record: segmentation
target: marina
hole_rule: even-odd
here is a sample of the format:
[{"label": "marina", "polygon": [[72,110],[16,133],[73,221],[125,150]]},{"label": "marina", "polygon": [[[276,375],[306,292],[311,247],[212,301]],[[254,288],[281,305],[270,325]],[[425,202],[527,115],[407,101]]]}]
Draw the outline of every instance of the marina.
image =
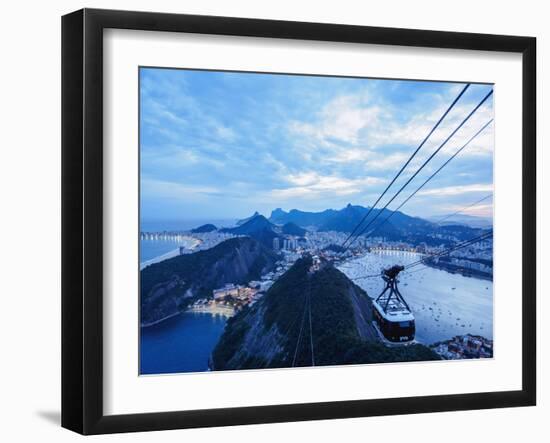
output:
[{"label": "marina", "polygon": [[[414,315],[416,326],[415,340],[424,344],[429,344],[450,339],[455,336],[469,334],[480,335],[493,340],[493,282],[428,267],[423,267],[418,270],[400,273],[397,280],[402,294]],[[395,251],[376,251],[350,260],[338,267],[352,280],[366,274],[375,274],[396,264],[406,265],[423,257],[418,253]],[[356,284],[365,290],[371,298],[375,298],[383,291],[385,283],[382,277],[354,280]]]}]

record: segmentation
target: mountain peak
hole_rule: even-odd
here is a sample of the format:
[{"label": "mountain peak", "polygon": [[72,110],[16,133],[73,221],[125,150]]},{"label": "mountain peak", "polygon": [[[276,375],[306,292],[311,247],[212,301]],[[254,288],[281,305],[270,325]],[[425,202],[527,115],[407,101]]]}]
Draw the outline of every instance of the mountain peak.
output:
[{"label": "mountain peak", "polygon": [[265,246],[269,248],[273,248],[273,238],[278,237],[278,235],[274,230],[275,226],[265,217],[259,214],[245,221],[237,227],[231,228],[226,228],[220,231],[223,232],[227,232],[236,235],[243,235],[250,236],[261,242]]},{"label": "mountain peak", "polygon": [[[370,320],[373,314],[372,302],[366,293],[344,274],[328,263],[312,273],[311,268],[313,262],[311,256],[304,256],[295,262],[251,309],[241,311],[227,324],[221,337],[212,354],[211,359],[214,370],[274,368],[296,366],[312,366],[313,354],[308,347],[295,347],[299,340],[300,328],[291,327],[301,314],[306,300],[312,317],[311,336],[315,343],[315,366],[400,361],[431,360],[439,359],[438,355],[423,345],[416,345],[396,348],[384,347],[379,341],[378,335]],[[337,310],[332,311],[331,306],[338,306]]]},{"label": "mountain peak", "polygon": [[276,254],[251,237],[239,237],[226,240],[209,249],[177,256],[151,265],[143,269],[140,274],[141,324],[146,326],[159,322],[184,310],[191,301],[199,297],[207,298],[211,297],[213,289],[218,288],[228,283],[242,284],[252,280],[258,279],[261,275],[274,269],[277,258]]},{"label": "mountain peak", "polygon": [[255,211],[253,215],[249,217],[239,220],[238,220],[236,224],[239,226],[247,222],[260,215],[258,211]]},{"label": "mountain peak", "polygon": [[278,216],[283,216],[287,214],[284,210],[280,208],[275,208],[277,209],[272,210],[270,218],[272,218]]},{"label": "mountain peak", "polygon": [[307,231],[299,226],[292,222],[288,222],[283,225],[281,229],[283,234],[299,236],[303,237],[306,233]]},{"label": "mountain peak", "polygon": [[234,228],[234,230],[244,233],[248,233],[252,231],[256,231],[262,229],[271,229],[274,227],[272,223],[270,223],[268,219],[264,216],[260,214],[256,213],[257,214],[242,222],[238,228]]},{"label": "mountain peak", "polygon": [[217,228],[215,225],[208,223],[210,224],[204,224],[198,227],[191,230],[192,233],[206,233],[211,232],[217,230]]}]

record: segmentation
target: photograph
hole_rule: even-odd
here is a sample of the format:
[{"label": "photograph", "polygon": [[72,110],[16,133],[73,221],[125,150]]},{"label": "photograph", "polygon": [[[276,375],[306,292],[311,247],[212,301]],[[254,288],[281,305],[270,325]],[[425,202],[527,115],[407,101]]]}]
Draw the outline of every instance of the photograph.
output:
[{"label": "photograph", "polygon": [[334,2],[191,0],[185,2],[34,0],[4,3],[2,34],[4,62],[0,107],[4,110],[1,169],[3,286],[1,405],[4,413],[0,442],[110,442],[290,443],[303,440],[327,443],[350,436],[385,442],[406,439],[408,443],[541,442],[550,412],[549,354],[550,325],[543,319],[550,286],[543,273],[550,265],[550,204],[550,154],[543,156],[544,123],[550,121],[550,87],[540,88],[550,73],[550,27],[542,3],[528,0],[518,7],[468,0],[451,10],[439,1]]},{"label": "photograph", "polygon": [[455,359],[493,359],[493,194],[494,139],[493,84],[439,80],[366,78],[282,73],[242,72],[139,66],[139,72],[139,308],[139,374],[148,375],[245,370],[436,361],[452,364]]}]

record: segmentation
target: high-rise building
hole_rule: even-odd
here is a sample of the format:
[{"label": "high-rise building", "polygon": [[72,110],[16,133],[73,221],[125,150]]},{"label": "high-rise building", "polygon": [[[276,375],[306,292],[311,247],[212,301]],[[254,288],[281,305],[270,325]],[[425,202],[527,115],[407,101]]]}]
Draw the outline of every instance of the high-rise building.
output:
[{"label": "high-rise building", "polygon": [[279,238],[277,237],[276,236],[273,240],[273,249],[277,251],[280,249]]}]

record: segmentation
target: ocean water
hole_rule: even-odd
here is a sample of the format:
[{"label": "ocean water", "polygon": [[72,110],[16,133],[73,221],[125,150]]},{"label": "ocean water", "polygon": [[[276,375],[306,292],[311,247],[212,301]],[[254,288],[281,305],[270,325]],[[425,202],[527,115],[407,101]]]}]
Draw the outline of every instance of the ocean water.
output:
[{"label": "ocean water", "polygon": [[[402,273],[399,278],[398,288],[412,310],[416,320],[416,340],[422,343],[429,344],[469,333],[493,339],[493,282],[485,280],[454,274],[441,270],[419,266],[411,269],[411,274]],[[351,278],[378,273],[381,269],[398,264],[405,265],[421,258],[419,254],[389,251],[387,252],[374,252],[346,263],[339,269]],[[370,297],[376,298],[384,288],[384,282],[380,277],[366,279],[354,280],[360,287],[366,290]]]},{"label": "ocean water", "polygon": [[[207,223],[211,223],[218,227],[222,227],[233,226],[237,220],[164,220],[146,221],[142,220],[140,228],[141,232],[187,231]],[[140,240],[140,263],[150,260],[176,250],[181,246],[189,247],[192,243],[187,239],[177,240],[173,238],[168,239],[146,240]]]},{"label": "ocean water", "polygon": [[140,374],[159,374],[193,372],[202,372],[208,370],[208,360],[211,353],[223,332],[227,318],[223,316],[206,313],[185,312],[155,325],[145,328],[141,328],[140,337]]},{"label": "ocean water", "polygon": [[[208,360],[211,353],[223,332],[227,318],[223,316],[205,313],[186,312],[155,325],[140,330],[140,374],[159,374],[193,372],[202,372],[208,370]],[[141,220],[141,232],[187,231],[204,224],[211,223],[219,227],[233,226],[237,220],[175,220],[145,221]],[[150,260],[176,250],[181,246],[190,247],[191,239],[180,239],[168,238],[153,240],[140,240],[140,263]]]},{"label": "ocean water", "polygon": [[178,241],[173,239],[160,239],[156,240],[140,240],[140,264],[146,261],[165,254],[174,250],[179,249],[179,246],[187,246],[192,243],[188,240],[182,240]]},{"label": "ocean water", "polygon": [[[429,344],[468,333],[479,335],[493,339],[493,285],[491,281],[449,273],[442,270],[418,266],[411,274],[402,273],[398,284],[400,291],[413,311],[416,323],[416,338],[420,343]],[[208,371],[208,358],[223,332],[226,322],[226,317],[204,313],[186,312],[150,327],[141,329],[140,354],[140,374],[163,374]],[[381,269],[397,264],[405,265],[419,259],[421,255],[392,251],[371,253],[346,263],[339,268],[351,278],[378,273]],[[384,288],[384,283],[380,277],[354,281],[372,297],[376,297]]]}]

